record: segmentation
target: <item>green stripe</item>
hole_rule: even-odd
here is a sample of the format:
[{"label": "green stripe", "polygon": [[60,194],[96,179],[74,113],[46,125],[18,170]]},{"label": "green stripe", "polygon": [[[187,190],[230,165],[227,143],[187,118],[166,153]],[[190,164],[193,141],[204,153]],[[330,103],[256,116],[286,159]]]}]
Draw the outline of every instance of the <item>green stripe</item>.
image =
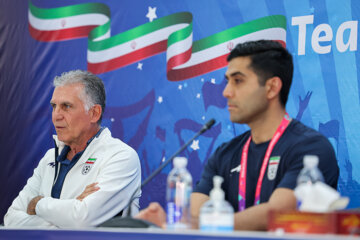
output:
[{"label": "green stripe", "polygon": [[185,39],[191,35],[193,29],[192,28],[192,24],[191,22],[188,26],[171,34],[168,38],[167,46],[169,47],[171,45],[177,42],[181,41]]},{"label": "green stripe", "polygon": [[31,1],[29,1],[29,8],[31,12],[35,17],[43,19],[54,19],[68,17],[73,16],[90,13],[98,13],[103,14],[110,18],[111,15],[110,10],[105,4],[99,3],[88,3],[68,6],[56,8],[47,9],[45,8],[39,8],[33,5]]},{"label": "green stripe", "polygon": [[109,31],[110,27],[110,22],[111,24],[110,19],[108,22],[91,30],[91,32],[89,34],[88,38],[91,39],[95,39],[104,35]]},{"label": "green stripe", "polygon": [[279,161],[280,159],[280,157],[278,156],[274,157],[272,157],[268,160],[271,162]]},{"label": "green stripe", "polygon": [[94,38],[89,37],[88,42],[88,49],[91,51],[99,51],[107,49],[124,43],[140,37],[153,32],[160,29],[173,25],[181,23],[191,23],[192,19],[191,13],[187,12],[179,12],[181,13],[176,13],[156,20],[137,27],[124,32],[107,39],[100,41],[93,41]]},{"label": "green stripe", "polygon": [[273,15],[242,24],[221,32],[200,40],[193,43],[192,49],[192,53],[200,51],[225,42],[245,35],[258,31],[270,28],[278,27],[286,29],[286,20],[285,16],[281,15]]}]

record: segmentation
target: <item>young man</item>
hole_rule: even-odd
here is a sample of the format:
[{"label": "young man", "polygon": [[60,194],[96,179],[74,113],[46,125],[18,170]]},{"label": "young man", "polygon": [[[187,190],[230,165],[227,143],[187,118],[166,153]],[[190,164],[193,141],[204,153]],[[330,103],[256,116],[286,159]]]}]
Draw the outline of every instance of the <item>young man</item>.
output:
[{"label": "young man", "polygon": [[[105,106],[105,90],[102,80],[95,75],[85,71],[76,70],[65,73],[54,79],[55,89],[50,103],[52,107],[52,120],[57,134],[54,138],[55,142],[55,148],[48,150],[24,188],[13,202],[4,218],[5,226],[26,227],[83,227],[96,226],[114,216],[126,208],[130,197],[141,184],[141,172],[140,163],[137,153],[130,147],[118,139],[112,138],[109,130],[100,126]],[[132,207],[136,213],[139,207],[138,202],[141,192],[137,192]]]},{"label": "young man", "polygon": [[[198,217],[202,204],[209,200],[209,193],[213,186],[212,181],[213,176],[218,175],[222,176],[224,180],[222,187],[225,193],[226,200],[230,202],[236,213],[234,218],[236,230],[265,230],[267,226],[267,217],[270,210],[289,210],[296,209],[296,201],[293,190],[296,186],[296,179],[303,166],[303,156],[308,155],[317,155],[319,159],[319,167],[324,176],[325,182],[336,189],[339,171],[334,151],[328,140],[316,131],[291,118],[286,112],[285,107],[292,80],[293,70],[293,64],[291,54],[277,42],[264,40],[248,42],[237,45],[228,56],[228,68],[225,75],[228,82],[223,92],[224,97],[227,98],[231,121],[235,123],[247,124],[251,130],[244,133],[219,147],[207,162],[200,180],[191,196],[191,213],[194,218]],[[163,211],[158,204],[152,204],[149,208],[140,212],[139,217],[152,221],[157,214],[157,225],[163,225]]]}]

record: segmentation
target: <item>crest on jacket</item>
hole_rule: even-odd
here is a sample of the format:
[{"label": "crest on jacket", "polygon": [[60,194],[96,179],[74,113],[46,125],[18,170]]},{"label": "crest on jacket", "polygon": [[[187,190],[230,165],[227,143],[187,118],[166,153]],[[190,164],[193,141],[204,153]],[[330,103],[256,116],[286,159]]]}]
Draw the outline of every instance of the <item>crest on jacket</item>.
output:
[{"label": "crest on jacket", "polygon": [[82,174],[85,175],[90,171],[92,167],[96,160],[96,158],[89,158],[85,163],[82,169]]},{"label": "crest on jacket", "polygon": [[278,167],[280,160],[280,156],[274,156],[269,159],[268,169],[267,176],[268,174],[268,179],[270,180],[274,180],[277,174]]}]

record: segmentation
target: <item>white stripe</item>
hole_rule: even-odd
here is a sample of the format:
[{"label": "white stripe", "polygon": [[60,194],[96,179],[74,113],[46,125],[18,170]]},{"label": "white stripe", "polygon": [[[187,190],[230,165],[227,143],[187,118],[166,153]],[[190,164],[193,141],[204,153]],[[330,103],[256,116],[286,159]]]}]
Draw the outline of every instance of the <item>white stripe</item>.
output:
[{"label": "white stripe", "polygon": [[175,43],[171,45],[170,46],[167,50],[167,61],[172,57],[176,55],[178,55],[186,51],[192,47],[193,38],[193,34],[191,33],[187,38],[181,41]]},{"label": "white stripe", "polygon": [[258,40],[262,39],[271,40],[279,40],[286,41],[286,30],[282,28],[271,28],[252,33],[220,44],[203,50],[192,54],[192,55],[189,61],[185,63],[174,68],[175,69],[180,69],[196,65],[209,60],[214,59],[223,55],[230,52],[227,46],[228,43],[232,42],[234,47],[239,43],[251,40]]},{"label": "white stripe", "polygon": [[[107,61],[122,56],[151,45],[158,42],[168,39],[169,35],[174,32],[178,30],[188,26],[189,24],[182,23],[180,24],[173,25],[150,33],[122,44],[118,45],[108,49],[99,51],[94,51],[88,50],[88,57],[87,61],[90,63],[99,63]],[[132,48],[132,44],[135,44]]]},{"label": "white stripe", "polygon": [[112,35],[111,34],[110,28],[105,34],[97,38],[93,39],[93,41],[100,41],[108,38]]},{"label": "white stripe", "polygon": [[102,25],[109,21],[109,18],[105,15],[96,13],[84,14],[68,17],[52,19],[44,19],[38,18],[32,15],[30,11],[29,12],[29,22],[33,28],[34,28],[41,31],[50,31],[59,30],[77,27],[83,26],[96,25]]}]

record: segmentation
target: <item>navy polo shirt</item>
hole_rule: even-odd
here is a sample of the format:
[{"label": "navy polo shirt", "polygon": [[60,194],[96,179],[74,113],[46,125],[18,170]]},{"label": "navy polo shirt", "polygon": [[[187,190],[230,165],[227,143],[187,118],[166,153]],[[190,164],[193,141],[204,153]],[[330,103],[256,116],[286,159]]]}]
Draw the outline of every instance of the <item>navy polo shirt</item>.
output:
[{"label": "navy polo shirt", "polygon": [[[79,152],[74,156],[72,160],[70,160],[66,158],[69,151],[70,151],[70,147],[66,145],[63,149],[60,155],[57,157],[55,170],[56,178],[55,178],[51,193],[51,197],[59,199],[61,194],[61,192],[66,175],[77,162],[81,157],[83,153],[87,147],[95,137],[98,137],[104,128],[102,126],[99,131],[88,141],[86,147],[83,151]],[[58,171],[58,169],[59,164],[60,165],[60,169]]]},{"label": "navy polo shirt", "polygon": [[[293,119],[273,149],[271,156],[279,159],[279,163],[272,166],[270,172],[268,167],[263,179],[260,197],[260,203],[267,202],[273,192],[277,188],[284,188],[295,189],[297,177],[303,166],[303,157],[306,155],[317,155],[319,158],[319,168],[324,176],[325,183],[336,189],[339,175],[339,170],[334,150],[328,139],[316,131]],[[208,160],[205,166],[200,180],[193,191],[208,195],[213,187],[213,176],[218,175],[223,177],[224,181],[222,187],[225,193],[225,198],[233,207],[235,211],[238,211],[239,169],[241,158],[242,149],[250,134],[250,130],[243,134],[220,146]],[[257,144],[251,142],[249,147],[247,167],[246,186],[246,208],[254,205],[255,191],[261,167],[269,142]]]}]

